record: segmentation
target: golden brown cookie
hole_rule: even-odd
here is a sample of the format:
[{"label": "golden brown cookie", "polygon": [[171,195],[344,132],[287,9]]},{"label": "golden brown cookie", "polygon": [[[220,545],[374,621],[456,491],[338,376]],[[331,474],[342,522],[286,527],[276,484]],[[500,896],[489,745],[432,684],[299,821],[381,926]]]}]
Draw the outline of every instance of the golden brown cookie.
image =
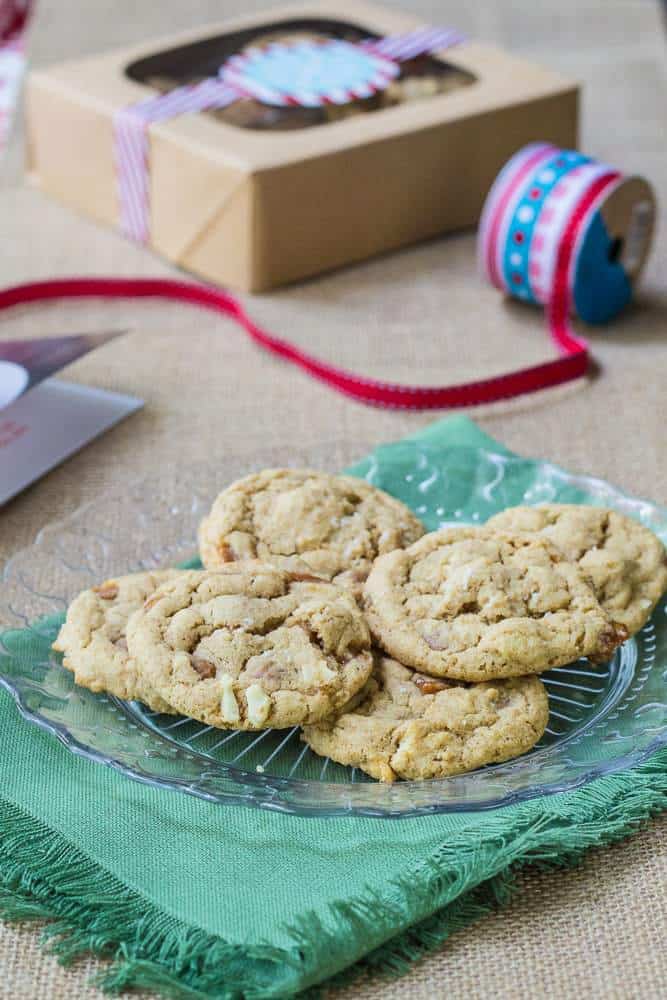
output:
[{"label": "golden brown cookie", "polygon": [[664,545],[655,534],[638,522],[611,509],[569,504],[549,504],[537,507],[521,506],[507,509],[489,520],[488,528],[537,532],[558,546],[568,560],[577,563],[591,582],[600,603],[611,619],[623,625],[631,635],[637,632],[647,621],[660,598],[667,588],[667,562]]},{"label": "golden brown cookie", "polygon": [[348,476],[337,476],[311,470],[269,469],[248,476],[232,484],[218,496],[208,517],[202,521],[199,534],[200,554],[205,567],[212,569],[236,560],[259,558],[287,571],[316,576],[358,592],[376,556],[411,543],[423,534],[423,525],[404,504],[361,479]]},{"label": "golden brown cookie", "polygon": [[66,619],[52,648],[64,654],[63,665],[74,674],[76,683],[95,692],[105,691],[125,700],[140,700],[156,711],[174,714],[174,710],[145,681],[128,651],[126,639],[126,629],[129,618],[158,586],[177,575],[176,571],[169,570],[131,574],[114,578],[81,593],[69,606]]},{"label": "golden brown cookie", "polygon": [[336,718],[305,728],[303,737],[315,752],[343,764],[358,767],[379,780],[439,778],[472,770],[490,763],[504,761],[526,752],[542,737],[548,720],[547,694],[542,682],[535,676],[475,684],[437,679],[418,673],[388,658],[379,658],[372,676],[359,696]]},{"label": "golden brown cookie", "polygon": [[223,728],[253,730],[285,727],[317,721],[341,708],[365,683],[372,669],[369,629],[352,595],[329,583],[307,581],[257,560],[228,564],[215,571],[188,571],[163,585],[132,618],[127,629],[129,648],[150,684],[177,710],[207,724]]},{"label": "golden brown cookie", "polygon": [[607,660],[625,634],[617,630],[599,604],[592,589],[579,568],[566,560],[560,550],[538,534],[522,534],[463,527],[443,529],[425,536],[406,550],[389,553],[376,560],[363,592],[370,629],[382,648],[401,663],[430,674],[468,681],[480,681],[541,672],[585,656]]}]

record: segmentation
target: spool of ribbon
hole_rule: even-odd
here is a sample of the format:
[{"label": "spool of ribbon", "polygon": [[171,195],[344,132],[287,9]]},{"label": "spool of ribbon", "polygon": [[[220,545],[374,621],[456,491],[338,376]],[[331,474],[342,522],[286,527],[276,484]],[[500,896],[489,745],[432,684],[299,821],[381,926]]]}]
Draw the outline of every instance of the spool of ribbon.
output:
[{"label": "spool of ribbon", "polygon": [[384,89],[400,72],[400,62],[451,47],[462,42],[465,37],[453,29],[425,27],[406,34],[365,41],[358,44],[338,40],[308,41],[292,43],[275,43],[262,48],[250,48],[226,61],[216,77],[208,78],[196,84],[183,86],[124,108],[114,117],[114,145],[119,201],[119,225],[124,235],[138,242],[146,243],[150,235],[150,153],[149,126],[186,114],[223,108],[242,98],[253,98],[270,105],[315,107],[330,104],[345,104],[360,98],[367,98]]},{"label": "spool of ribbon", "polygon": [[570,328],[571,313],[591,324],[609,322],[628,304],[650,248],[655,216],[655,200],[649,184],[639,177],[626,177],[619,171],[578,152],[561,150],[545,142],[525,146],[508,161],[492,186],[483,209],[478,237],[478,255],[482,272],[499,290],[525,301],[545,307],[550,335],[561,357],[533,373],[517,373],[508,377],[510,386],[516,388],[520,376],[528,380],[529,388],[538,389],[584,375],[589,363],[588,345]]},{"label": "spool of ribbon", "polygon": [[579,153],[540,143],[523,148],[510,159],[494,182],[483,210],[477,246],[483,272],[498,289],[546,309],[549,332],[560,356],[542,364],[477,381],[440,387],[404,385],[367,378],[323,361],[254,324],[239,301],[229,294],[200,284],[163,279],[87,278],[60,279],[18,286],[0,291],[0,309],[42,300],[89,297],[129,298],[157,297],[197,305],[232,317],[256,343],[345,395],[368,404],[391,408],[422,410],[466,407],[508,399],[557,385],[585,375],[589,361],[587,344],[571,329],[570,316],[573,312],[589,323],[603,323],[614,317],[629,301],[649,251],[655,216],[655,200],[649,184],[641,178],[628,176]]}]

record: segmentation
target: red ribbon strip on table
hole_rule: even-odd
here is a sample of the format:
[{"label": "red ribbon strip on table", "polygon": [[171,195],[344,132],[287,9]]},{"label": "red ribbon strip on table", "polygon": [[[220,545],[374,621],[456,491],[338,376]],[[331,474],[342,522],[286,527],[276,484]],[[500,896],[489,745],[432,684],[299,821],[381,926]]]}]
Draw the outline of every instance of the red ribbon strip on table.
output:
[{"label": "red ribbon strip on table", "polygon": [[588,369],[589,357],[586,343],[573,333],[569,320],[571,301],[570,275],[578,240],[587,223],[606,192],[617,183],[620,176],[617,171],[609,171],[593,181],[580,197],[569,219],[559,243],[555,276],[548,311],[550,334],[562,356],[554,360],[506,374],[458,385],[434,387],[404,385],[367,378],[323,361],[261,328],[251,320],[240,301],[228,293],[200,284],[169,279],[97,278],[63,278],[14,286],[0,292],[0,310],[32,303],[56,300],[102,297],[111,299],[158,298],[206,308],[234,319],[256,343],[345,395],[366,404],[389,408],[418,410],[460,408],[505,400],[562,384],[583,376]]}]

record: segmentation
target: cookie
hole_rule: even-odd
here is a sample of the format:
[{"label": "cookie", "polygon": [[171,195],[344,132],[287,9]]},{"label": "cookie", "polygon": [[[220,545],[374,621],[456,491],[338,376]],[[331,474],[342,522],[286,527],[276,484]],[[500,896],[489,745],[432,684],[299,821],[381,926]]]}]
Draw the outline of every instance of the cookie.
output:
[{"label": "cookie", "polygon": [[74,674],[76,683],[94,692],[108,692],[124,700],[140,700],[155,711],[174,714],[174,710],[145,681],[128,651],[126,639],[126,627],[129,618],[158,586],[177,575],[176,571],[168,570],[132,574],[111,579],[80,594],[69,606],[66,619],[52,648],[64,654],[63,665]]},{"label": "cookie", "polygon": [[437,679],[417,673],[389,658],[380,658],[360,697],[338,717],[304,729],[304,739],[315,752],[343,764],[358,767],[379,780],[440,778],[472,770],[486,764],[508,760],[531,749],[543,735],[548,719],[547,691],[538,677],[524,677],[474,684]]},{"label": "cookie", "polygon": [[128,645],[150,683],[175,709],[204,723],[221,728],[252,730],[287,727],[319,720],[341,708],[365,683],[373,669],[368,626],[352,595],[328,583],[307,581],[256,560],[225,565],[217,571],[187,571],[158,590],[128,624]]},{"label": "cookie", "polygon": [[204,565],[211,569],[239,559],[259,558],[287,571],[317,576],[359,593],[376,556],[416,541],[425,532],[422,524],[404,504],[364,481],[353,477],[332,475],[310,470],[277,469],[258,472],[234,483],[218,496],[208,517],[202,522],[199,533],[200,553]]},{"label": "cookie", "polygon": [[638,522],[613,510],[581,505],[549,504],[537,507],[522,506],[508,509],[490,519],[487,526],[496,529],[538,532],[555,544],[570,561],[577,563],[591,582],[599,602],[610,618],[625,627],[630,635],[636,633],[647,621],[660,598],[667,588],[667,563],[664,545],[656,535]]},{"label": "cookie", "polygon": [[379,557],[363,590],[367,617],[373,634],[385,651],[403,664],[433,675],[469,681],[481,681],[541,672],[585,656],[607,660],[624,635],[610,621],[578,566],[566,561],[560,550],[538,534],[522,534],[463,527],[443,529],[427,535],[409,548]]}]

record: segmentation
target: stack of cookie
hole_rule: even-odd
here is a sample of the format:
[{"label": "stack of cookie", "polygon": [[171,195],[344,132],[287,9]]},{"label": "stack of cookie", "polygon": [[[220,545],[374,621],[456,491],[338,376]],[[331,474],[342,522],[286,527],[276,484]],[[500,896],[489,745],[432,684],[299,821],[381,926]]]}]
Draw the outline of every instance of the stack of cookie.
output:
[{"label": "stack of cookie", "polygon": [[200,529],[200,553],[205,569],[134,574],[109,580],[75,599],[54,646],[80,685],[125,699],[139,699],[156,711],[178,713],[219,728],[246,730],[303,726],[303,737],[314,751],[386,781],[443,777],[512,758],[530,749],[542,737],[548,718],[547,694],[538,674],[586,655],[593,662],[608,660],[616,646],[644,625],[667,585],[664,546],[647,528],[613,511],[569,505],[508,509],[481,527],[444,528],[429,535],[408,507],[360,479],[305,470],[265,470],[234,483],[220,494]]}]

